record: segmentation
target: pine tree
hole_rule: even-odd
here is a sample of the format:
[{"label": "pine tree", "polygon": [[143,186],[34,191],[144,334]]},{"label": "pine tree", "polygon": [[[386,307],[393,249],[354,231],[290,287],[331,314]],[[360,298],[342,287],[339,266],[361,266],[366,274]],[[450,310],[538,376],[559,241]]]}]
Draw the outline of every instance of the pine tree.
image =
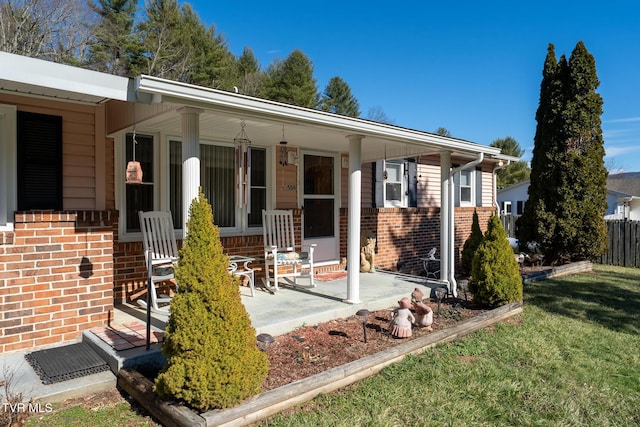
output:
[{"label": "pine tree", "polygon": [[519,272],[519,266],[514,257],[513,251],[507,239],[507,235],[497,214],[493,213],[489,220],[486,233],[474,256],[472,266],[472,279],[469,285],[469,291],[473,294],[474,302],[495,306],[521,301],[523,297],[522,277]]},{"label": "pine tree", "polygon": [[326,86],[321,101],[321,110],[330,112],[350,117],[357,117],[360,115],[359,104],[355,97],[352,95],[350,87],[344,80],[339,77],[333,77]]},{"label": "pine tree", "polygon": [[229,407],[250,396],[259,393],[267,375],[268,363],[266,354],[257,350],[255,332],[240,297],[239,288],[234,277],[227,272],[228,260],[219,239],[219,229],[214,225],[211,206],[200,190],[198,198],[191,203],[187,235],[180,253],[179,261],[175,271],[178,289],[171,303],[171,312],[165,332],[166,338],[162,350],[168,360],[156,380],[155,389],[161,397],[174,397],[199,410]]},{"label": "pine tree", "polygon": [[308,108],[316,108],[318,104],[318,91],[315,78],[313,76],[313,65],[306,55],[300,50],[295,50],[283,61],[276,60],[269,66],[262,96],[267,99],[275,101]]},{"label": "pine tree", "polygon": [[[506,167],[497,171],[497,184],[498,188],[504,188],[509,186],[529,179],[530,173],[530,169],[527,162],[521,160],[510,164]],[[525,151],[521,148],[519,144],[514,138],[508,136],[501,139],[497,139],[492,142],[490,146],[502,149],[501,150],[501,154],[517,157],[522,157]]]},{"label": "pine tree", "polygon": [[89,43],[89,51],[88,66],[95,70],[121,76],[133,77],[131,70],[131,63],[140,52],[141,48],[133,32],[137,0],[97,0],[97,4],[91,2],[91,6],[100,17],[93,30],[95,39]]},{"label": "pine tree", "polygon": [[471,234],[464,244],[461,256],[462,267],[465,273],[471,273],[473,258],[477,249],[482,241],[483,237],[483,234],[480,228],[478,215],[476,210],[474,209],[472,220]]},{"label": "pine tree", "polygon": [[606,210],[606,169],[604,165],[604,146],[601,127],[602,99],[595,91],[599,85],[593,56],[587,51],[583,43],[578,42],[568,62],[563,54],[557,63],[553,45],[549,45],[543,73],[539,106],[536,114],[537,126],[534,144],[529,198],[523,215],[518,222],[519,237],[522,242],[537,241],[547,263],[560,263],[598,257],[606,248],[606,231],[604,221],[604,214]]}]

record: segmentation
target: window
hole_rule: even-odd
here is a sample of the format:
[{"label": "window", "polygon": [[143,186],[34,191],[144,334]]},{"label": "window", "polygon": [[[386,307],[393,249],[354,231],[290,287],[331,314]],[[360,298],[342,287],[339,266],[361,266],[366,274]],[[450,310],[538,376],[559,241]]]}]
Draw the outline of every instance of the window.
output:
[{"label": "window", "polygon": [[17,112],[17,161],[19,173],[17,178],[18,210],[44,209],[62,210],[63,206],[62,199],[62,117],[24,112]]},{"label": "window", "polygon": [[469,206],[474,204],[473,197],[473,179],[474,171],[464,170],[460,171],[459,198],[459,202],[460,206]]},{"label": "window", "polygon": [[512,212],[512,205],[511,201],[504,201],[503,204],[503,212],[501,212],[505,215],[510,215]]},{"label": "window", "polygon": [[135,142],[133,134],[127,134],[125,144],[125,156],[126,160],[122,170],[125,170],[127,162],[134,159],[140,163],[143,173],[142,184],[125,184],[126,210],[126,232],[132,232],[140,231],[138,212],[154,210],[154,138],[150,135],[135,134]]},{"label": "window", "polygon": [[[215,224],[222,229],[241,231],[250,227],[262,227],[262,209],[266,208],[267,191],[266,148],[249,147],[244,151],[233,145],[202,143],[200,147],[200,182],[204,195],[212,206]],[[182,229],[182,157],[181,141],[171,140],[169,144],[169,205],[173,215],[175,229]]]},{"label": "window", "polygon": [[524,212],[525,201],[517,201],[516,214],[518,215],[522,215]]},{"label": "window", "polygon": [[385,182],[385,206],[394,207],[407,207],[405,170],[403,162],[398,162],[386,161],[385,166],[386,179]]}]

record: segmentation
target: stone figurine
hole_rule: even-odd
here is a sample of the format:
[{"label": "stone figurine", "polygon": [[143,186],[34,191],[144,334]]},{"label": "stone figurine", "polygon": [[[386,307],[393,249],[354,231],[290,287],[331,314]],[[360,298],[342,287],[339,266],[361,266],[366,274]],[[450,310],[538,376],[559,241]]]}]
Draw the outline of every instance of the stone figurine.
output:
[{"label": "stone figurine", "polygon": [[412,297],[413,306],[415,313],[415,320],[414,324],[419,327],[427,328],[428,331],[432,331],[433,315],[433,311],[430,306],[429,306],[423,302],[424,294],[419,288],[415,288],[411,295]]},{"label": "stone figurine", "polygon": [[412,306],[410,299],[406,297],[398,301],[399,307],[393,310],[391,317],[390,333],[395,338],[401,338],[410,337],[412,334],[412,323],[416,321],[410,309]]},{"label": "stone figurine", "polygon": [[361,251],[360,258],[361,256],[360,272],[364,272],[375,273],[375,263],[374,265],[375,253],[376,237],[372,233],[368,233],[362,238]]}]

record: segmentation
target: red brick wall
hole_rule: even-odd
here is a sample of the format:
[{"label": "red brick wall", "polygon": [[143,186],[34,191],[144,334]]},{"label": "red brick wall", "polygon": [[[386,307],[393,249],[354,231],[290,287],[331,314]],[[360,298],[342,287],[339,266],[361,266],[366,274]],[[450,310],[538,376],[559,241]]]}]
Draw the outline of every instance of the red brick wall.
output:
[{"label": "red brick wall", "polygon": [[[376,255],[375,264],[382,269],[420,275],[423,271],[419,258],[425,256],[431,248],[437,247],[439,257],[440,249],[440,208],[363,208],[361,216],[361,232],[373,231],[377,237]],[[116,241],[114,245],[114,303],[130,302],[131,295],[146,286],[146,270],[141,242],[120,243]],[[259,258],[263,257],[263,239],[261,235],[222,237],[221,241],[226,253],[230,255],[243,255]],[[474,208],[455,208],[455,252],[458,265],[462,248],[471,231],[472,217]],[[340,210],[340,257],[347,257],[347,208]],[[488,219],[495,208],[485,207],[477,207],[481,229],[485,232]],[[296,240],[300,241],[302,209],[293,209]],[[317,269],[322,271],[340,267],[334,266]],[[114,232],[117,237],[117,225],[114,225]],[[254,266],[259,268],[261,263],[255,262]]]},{"label": "red brick wall", "polygon": [[[377,237],[375,264],[381,269],[419,275],[423,272],[419,258],[425,256],[431,248],[436,247],[438,258],[440,253],[440,208],[363,208],[361,216],[361,234],[371,231],[375,233]],[[472,216],[474,208],[455,208],[455,248],[456,264],[460,263],[460,256],[464,243],[471,233]],[[341,257],[347,257],[347,209],[341,209],[340,217],[341,235],[340,249]],[[477,207],[481,230],[485,231],[489,217],[496,209],[489,207]]]},{"label": "red brick wall", "polygon": [[0,245],[0,352],[9,352],[79,339],[83,330],[106,323],[113,307],[113,213],[109,211],[30,211],[15,213],[14,232],[4,232]]}]

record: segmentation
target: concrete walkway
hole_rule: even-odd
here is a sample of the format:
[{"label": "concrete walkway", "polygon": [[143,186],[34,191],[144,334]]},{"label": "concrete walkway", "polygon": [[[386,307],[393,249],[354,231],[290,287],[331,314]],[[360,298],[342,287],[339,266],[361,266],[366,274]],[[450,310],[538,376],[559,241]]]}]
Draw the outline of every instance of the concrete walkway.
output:
[{"label": "concrete walkway", "polygon": [[[297,287],[281,284],[280,289],[272,293],[257,283],[255,296],[251,297],[249,287],[241,287],[241,297],[257,334],[264,333],[279,335],[304,325],[311,325],[338,318],[348,318],[362,307],[371,311],[394,308],[401,297],[409,297],[414,288],[419,287],[426,295],[430,295],[433,288],[442,285],[435,281],[428,281],[423,277],[409,276],[383,272],[373,273],[362,273],[360,279],[360,304],[348,304],[343,302],[347,294],[347,278],[324,282],[317,279],[315,288],[311,288],[307,279],[300,278]],[[43,403],[53,403],[69,398],[81,396],[115,388],[116,378],[113,372],[106,372],[44,386],[35,372],[24,358],[25,352],[0,355],[0,362],[4,376],[13,375],[11,384],[14,394],[21,393],[25,399],[34,398]],[[90,343],[98,353],[105,358],[115,373],[121,366],[135,366],[136,360],[144,362],[161,356],[160,345],[156,344],[148,351],[143,347],[117,352],[103,342],[92,333],[85,331],[82,339]],[[146,311],[134,305],[116,306],[112,326],[133,321],[146,323]],[[152,329],[163,331],[169,316],[153,313],[152,318]]]}]

